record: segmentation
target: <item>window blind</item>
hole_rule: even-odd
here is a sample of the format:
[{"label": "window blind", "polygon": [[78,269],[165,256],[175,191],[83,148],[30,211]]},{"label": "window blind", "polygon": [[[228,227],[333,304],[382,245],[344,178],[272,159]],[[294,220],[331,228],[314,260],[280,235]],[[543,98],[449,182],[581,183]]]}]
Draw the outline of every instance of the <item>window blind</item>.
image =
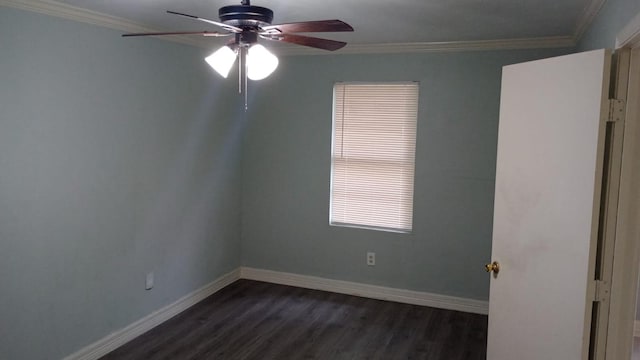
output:
[{"label": "window blind", "polygon": [[418,100],[418,83],[387,83],[361,84],[339,83],[334,86],[334,104],[330,224],[335,225],[349,225],[408,232],[412,230],[414,174],[416,131]]}]

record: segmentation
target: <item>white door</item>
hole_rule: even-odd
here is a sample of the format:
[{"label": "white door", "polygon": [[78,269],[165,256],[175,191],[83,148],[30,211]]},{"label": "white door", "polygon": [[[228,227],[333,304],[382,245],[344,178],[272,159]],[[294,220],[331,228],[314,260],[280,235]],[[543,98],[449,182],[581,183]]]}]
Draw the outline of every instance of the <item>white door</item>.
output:
[{"label": "white door", "polygon": [[589,341],[595,283],[593,279],[595,263],[606,122],[608,115],[608,95],[611,54],[605,49],[503,67],[495,194],[492,260],[500,263],[500,271],[491,275],[487,360],[573,360],[586,359],[589,352]]}]

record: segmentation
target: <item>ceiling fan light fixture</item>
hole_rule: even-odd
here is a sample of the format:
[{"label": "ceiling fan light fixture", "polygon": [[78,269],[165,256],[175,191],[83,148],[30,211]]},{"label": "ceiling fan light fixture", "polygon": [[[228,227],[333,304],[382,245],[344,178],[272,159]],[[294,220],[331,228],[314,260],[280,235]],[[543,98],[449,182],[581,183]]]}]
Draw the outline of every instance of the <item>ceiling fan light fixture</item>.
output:
[{"label": "ceiling fan light fixture", "polygon": [[224,46],[205,58],[205,61],[218,73],[226,79],[237,57],[237,53],[228,46]]},{"label": "ceiling fan light fixture", "polygon": [[277,57],[266,49],[265,47],[259,44],[254,44],[249,48],[247,56],[247,75],[250,80],[260,80],[267,77],[278,67],[279,61]]},{"label": "ceiling fan light fixture", "polygon": [[354,30],[350,25],[340,20],[326,20],[306,21],[272,25],[273,11],[267,8],[258,6],[252,6],[249,0],[241,0],[241,5],[222,6],[218,12],[220,21],[212,20],[193,15],[167,10],[167,13],[184,17],[217,26],[226,32],[202,31],[183,31],[132,33],[122,34],[123,37],[183,35],[220,36],[235,36],[227,44],[206,57],[205,61],[218,73],[224,78],[228,77],[231,69],[238,58],[238,93],[244,93],[246,111],[248,99],[247,95],[248,79],[259,80],[266,78],[278,67],[279,59],[260,44],[256,44],[259,38],[274,41],[280,41],[324,50],[333,51],[340,49],[345,46],[346,42],[297,34],[312,32],[348,32]]}]

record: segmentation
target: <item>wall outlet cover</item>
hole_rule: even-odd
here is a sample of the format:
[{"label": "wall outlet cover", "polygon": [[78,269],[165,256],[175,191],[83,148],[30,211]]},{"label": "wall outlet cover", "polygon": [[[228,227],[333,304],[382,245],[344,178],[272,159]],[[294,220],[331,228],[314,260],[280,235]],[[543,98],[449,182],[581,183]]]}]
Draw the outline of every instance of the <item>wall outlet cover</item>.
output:
[{"label": "wall outlet cover", "polygon": [[366,257],[367,265],[370,266],[374,266],[375,264],[375,253],[373,252],[367,252],[367,259]]}]

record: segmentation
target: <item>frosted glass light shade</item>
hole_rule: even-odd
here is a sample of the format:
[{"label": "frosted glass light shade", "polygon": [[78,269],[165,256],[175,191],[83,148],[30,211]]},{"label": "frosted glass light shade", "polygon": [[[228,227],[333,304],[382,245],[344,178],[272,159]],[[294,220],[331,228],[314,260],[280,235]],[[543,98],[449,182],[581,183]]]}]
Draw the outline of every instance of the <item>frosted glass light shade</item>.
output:
[{"label": "frosted glass light shade", "polygon": [[259,44],[255,44],[249,48],[247,56],[247,75],[250,80],[260,80],[267,77],[277,68],[279,61],[277,57],[266,49],[265,47]]},{"label": "frosted glass light shade", "polygon": [[226,79],[231,68],[235,62],[237,55],[232,49],[227,46],[224,46],[205,58],[205,61],[218,73]]}]

